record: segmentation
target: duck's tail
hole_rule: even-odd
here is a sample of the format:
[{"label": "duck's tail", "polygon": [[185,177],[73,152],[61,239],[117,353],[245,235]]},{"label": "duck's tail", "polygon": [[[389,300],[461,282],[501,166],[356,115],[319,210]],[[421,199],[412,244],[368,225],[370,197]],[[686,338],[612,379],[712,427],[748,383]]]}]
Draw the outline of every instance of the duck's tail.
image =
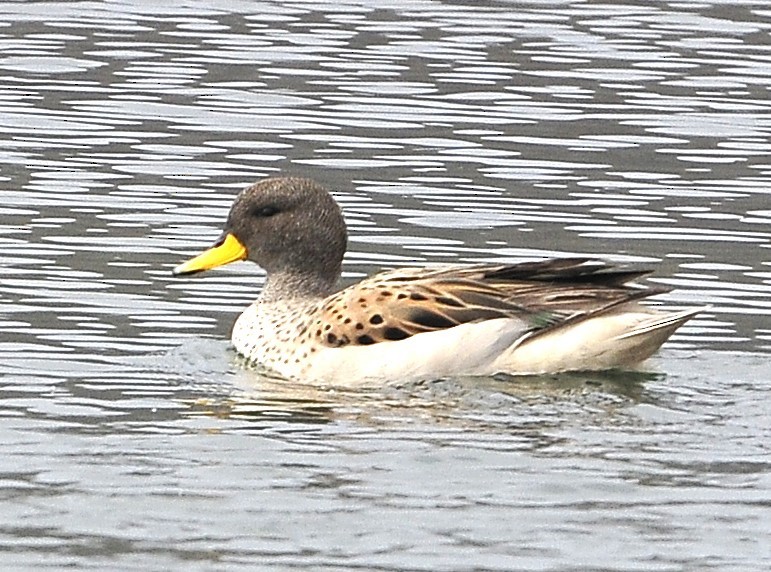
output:
[{"label": "duck's tail", "polygon": [[582,319],[523,337],[496,360],[496,370],[515,374],[535,374],[565,371],[589,371],[632,367],[648,359],[679,327],[704,309],[691,309],[678,312],[664,313],[634,304],[617,306],[613,311],[589,315]]}]

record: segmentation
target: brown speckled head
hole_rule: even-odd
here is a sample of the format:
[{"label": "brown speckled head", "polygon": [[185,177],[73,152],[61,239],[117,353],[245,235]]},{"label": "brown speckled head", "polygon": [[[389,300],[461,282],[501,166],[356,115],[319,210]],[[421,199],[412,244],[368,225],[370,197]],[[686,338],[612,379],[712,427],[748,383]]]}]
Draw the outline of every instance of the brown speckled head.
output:
[{"label": "brown speckled head", "polygon": [[248,259],[262,267],[270,275],[280,275],[303,282],[316,282],[319,287],[330,287],[339,277],[347,239],[345,223],[337,203],[326,190],[311,180],[302,178],[270,178],[258,182],[241,192],[231,208],[225,231],[233,234],[246,248]]}]

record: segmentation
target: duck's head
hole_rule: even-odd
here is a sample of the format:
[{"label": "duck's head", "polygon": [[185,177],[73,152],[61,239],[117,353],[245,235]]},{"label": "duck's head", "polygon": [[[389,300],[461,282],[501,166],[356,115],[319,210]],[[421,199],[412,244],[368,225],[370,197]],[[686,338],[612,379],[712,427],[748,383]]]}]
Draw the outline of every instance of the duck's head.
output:
[{"label": "duck's head", "polygon": [[327,191],[311,180],[302,178],[271,178],[260,181],[241,192],[232,205],[223,234],[211,248],[174,268],[173,275],[188,275],[240,260],[252,260],[269,274],[311,279],[325,283],[334,283],[340,275],[341,262],[346,248],[346,227],[338,205]]}]

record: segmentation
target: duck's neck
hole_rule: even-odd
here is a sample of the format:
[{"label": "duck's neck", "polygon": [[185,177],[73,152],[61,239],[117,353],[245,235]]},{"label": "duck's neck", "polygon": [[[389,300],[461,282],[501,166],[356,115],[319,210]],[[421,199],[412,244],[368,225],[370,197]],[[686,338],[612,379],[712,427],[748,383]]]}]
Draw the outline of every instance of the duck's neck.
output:
[{"label": "duck's neck", "polygon": [[323,298],[331,294],[334,290],[337,279],[332,277],[323,278],[315,274],[311,275],[294,272],[273,272],[268,275],[265,285],[259,298],[260,302],[267,303],[291,300],[315,300]]}]

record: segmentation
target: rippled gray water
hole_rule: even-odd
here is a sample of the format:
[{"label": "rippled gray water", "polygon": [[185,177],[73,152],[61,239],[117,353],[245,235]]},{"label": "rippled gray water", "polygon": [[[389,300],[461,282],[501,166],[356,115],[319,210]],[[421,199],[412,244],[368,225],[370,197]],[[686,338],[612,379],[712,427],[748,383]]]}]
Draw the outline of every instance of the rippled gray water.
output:
[{"label": "rippled gray water", "polygon": [[[701,1],[697,2],[357,2],[137,1],[117,2],[0,2],[0,565],[4,568],[366,570],[764,570],[770,568],[771,317],[771,10],[766,2]],[[710,306],[651,361],[649,373],[575,375],[527,379],[449,379],[426,384],[346,391],[279,382],[244,367],[227,343],[231,323],[261,288],[262,273],[245,263],[193,279],[173,279],[169,269],[216,238],[233,196],[250,181],[276,173],[309,175],[333,189],[352,230],[344,277],[349,281],[385,267],[434,262],[512,261],[536,257],[581,254],[656,266],[656,282],[677,288],[660,300],[667,307]]]}]

